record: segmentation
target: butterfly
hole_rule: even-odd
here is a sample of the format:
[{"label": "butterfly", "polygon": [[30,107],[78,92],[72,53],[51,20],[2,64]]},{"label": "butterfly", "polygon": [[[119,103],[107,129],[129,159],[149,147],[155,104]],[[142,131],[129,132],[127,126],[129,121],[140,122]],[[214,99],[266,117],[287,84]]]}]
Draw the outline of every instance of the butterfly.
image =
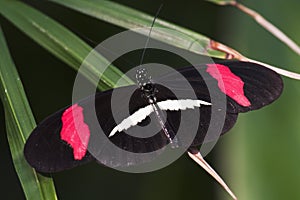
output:
[{"label": "butterfly", "polygon": [[[235,61],[220,63],[214,63],[188,67],[178,69],[176,73],[165,74],[155,80],[139,80],[138,85],[125,86],[97,93],[61,110],[56,112],[45,119],[35,128],[26,142],[24,153],[26,159],[30,165],[38,171],[49,173],[65,170],[95,160],[101,164],[112,163],[113,166],[128,166],[136,164],[134,160],[124,157],[120,159],[116,156],[112,158],[106,155],[101,155],[101,148],[106,145],[97,140],[100,133],[96,129],[100,124],[106,142],[112,143],[122,150],[135,153],[143,153],[154,152],[163,148],[176,139],[176,145],[186,147],[188,151],[194,154],[196,149],[204,143],[219,139],[214,135],[206,135],[210,124],[221,124],[221,128],[217,136],[222,135],[230,130],[236,122],[239,113],[259,109],[275,101],[282,94],[283,84],[282,79],[276,72],[254,63]],[[166,117],[159,129],[150,137],[138,137],[125,133],[129,130],[146,126],[153,121],[157,121],[156,107]],[[179,129],[181,123],[189,124],[195,112],[200,114],[196,124],[198,128],[193,138],[186,142],[184,136],[190,134],[189,126],[185,126],[182,138],[176,138],[176,134]],[[224,113],[224,122],[212,121],[211,116],[214,111]],[[112,112],[112,97],[117,92],[119,102],[114,105],[114,109],[118,116]],[[96,151],[100,153],[95,156],[89,152],[89,146],[96,146],[101,144]],[[89,122],[88,118],[95,113],[97,121]],[[128,104],[121,102],[126,98],[130,99]],[[189,91],[185,85],[186,81],[191,86]],[[224,96],[224,102],[217,102],[222,96]],[[155,98],[155,103],[149,102],[149,98]],[[215,98],[213,103],[211,91],[213,91]],[[167,135],[165,131],[172,133]]]}]

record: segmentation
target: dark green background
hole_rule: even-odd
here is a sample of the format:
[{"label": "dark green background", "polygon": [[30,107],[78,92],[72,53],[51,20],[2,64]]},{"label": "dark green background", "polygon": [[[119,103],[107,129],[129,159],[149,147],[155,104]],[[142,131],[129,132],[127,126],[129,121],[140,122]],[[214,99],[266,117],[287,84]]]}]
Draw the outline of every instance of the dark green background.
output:
[{"label": "dark green background", "polygon": [[[285,78],[285,89],[283,95],[277,102],[261,110],[241,115],[235,128],[227,134],[220,140],[215,148],[206,158],[217,170],[240,199],[262,200],[271,199],[300,199],[299,187],[300,183],[300,158],[299,154],[300,146],[300,127],[299,118],[300,82]],[[220,186],[191,160],[185,155],[171,165],[158,171],[144,174],[128,174],[103,167],[94,163],[71,170],[53,175],[59,198],[65,200],[72,199],[173,199],[231,199]],[[246,15],[231,7],[220,7],[204,1],[195,0],[175,2],[170,0],[164,0],[164,6],[158,17],[193,30],[235,48],[242,53],[252,58],[291,70],[300,71],[300,62],[299,57],[262,28]],[[0,16],[0,22],[9,45],[12,56],[17,66],[35,117],[38,122],[48,115],[71,103],[72,87],[76,72],[58,60],[23,34]],[[124,30],[113,25],[93,19],[78,13],[50,3],[45,1],[31,0],[26,2],[55,19],[78,34],[97,43]],[[293,38],[296,42],[300,43],[299,33],[300,3],[296,0],[251,0],[241,2],[258,11]],[[8,197],[12,199],[24,199],[23,194],[12,165],[5,135],[4,113],[1,107],[0,159],[0,189],[2,197]],[[145,0],[139,1],[124,0],[119,2],[150,14],[154,15],[162,1]]]}]

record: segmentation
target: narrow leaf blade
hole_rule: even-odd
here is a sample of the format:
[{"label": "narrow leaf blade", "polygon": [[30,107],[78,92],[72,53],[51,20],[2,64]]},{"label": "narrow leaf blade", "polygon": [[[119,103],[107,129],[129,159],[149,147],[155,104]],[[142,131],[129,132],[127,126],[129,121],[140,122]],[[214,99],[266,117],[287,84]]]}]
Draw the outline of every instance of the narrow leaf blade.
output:
[{"label": "narrow leaf blade", "polygon": [[[0,1],[0,13],[27,35],[50,52],[67,64],[76,70],[78,70],[81,64],[89,53],[92,51],[92,48],[74,34],[64,27],[52,19],[31,7],[19,1]],[[115,84],[123,74],[120,70],[113,66],[103,57],[94,51],[93,58],[84,63],[88,66],[83,73],[92,83],[98,84],[98,78],[101,74],[101,80],[104,84],[101,85],[100,89],[106,89],[114,87]],[[123,76],[124,82],[131,84],[132,82],[127,78]],[[110,65],[103,74],[103,68]]]},{"label": "narrow leaf blade", "polygon": [[[116,25],[128,29],[133,29],[139,33],[148,37],[149,31],[141,29],[137,29],[135,28],[150,27],[154,18],[154,16],[149,15],[139,11],[116,3],[111,1],[93,0],[88,0],[84,1],[78,0],[67,0],[63,1],[55,0],[49,0],[53,2],[72,9],[90,16]],[[151,31],[151,37],[165,43],[203,55],[208,56],[219,58],[226,58],[226,54],[224,52],[213,49],[210,44],[211,40],[205,36],[185,28],[176,25],[158,18],[155,22],[154,27],[164,28],[163,30],[159,29]],[[178,35],[174,34],[174,30],[178,31]],[[182,37],[184,33],[187,37]],[[201,48],[198,48],[200,44]]]},{"label": "narrow leaf blade", "polygon": [[15,168],[27,199],[56,199],[56,195],[54,185],[51,178],[47,178],[37,174],[27,163],[24,157],[23,152],[25,141],[29,134],[33,129],[36,126],[35,121],[25,94],[23,87],[16,69],[10,56],[1,28],[0,31],[0,78],[1,82],[0,89],[1,98],[5,109],[6,127],[8,140]]}]

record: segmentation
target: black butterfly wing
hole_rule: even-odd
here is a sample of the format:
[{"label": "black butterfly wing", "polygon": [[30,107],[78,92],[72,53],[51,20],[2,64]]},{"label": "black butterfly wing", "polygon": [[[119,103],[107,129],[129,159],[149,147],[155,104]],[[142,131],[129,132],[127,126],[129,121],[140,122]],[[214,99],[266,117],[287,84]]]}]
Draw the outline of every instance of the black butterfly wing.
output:
[{"label": "black butterfly wing", "polygon": [[95,159],[87,152],[83,158],[79,160],[74,159],[73,152],[73,148],[66,142],[61,139],[60,132],[62,128],[62,124],[61,117],[65,109],[63,109],[48,117],[39,124],[33,131],[27,140],[24,149],[24,154],[27,161],[30,165],[38,171],[48,173],[60,171],[72,168],[86,163]]},{"label": "black butterfly wing", "polygon": [[[176,73],[170,73],[159,78],[158,82],[161,82],[174,92],[179,91],[182,93],[187,90],[185,83],[188,81],[198,99],[213,103],[212,106],[200,107],[200,118],[198,132],[191,146],[201,145],[203,143],[215,140],[221,135],[230,130],[234,125],[240,112],[244,112],[259,109],[273,102],[281,95],[283,88],[283,82],[281,76],[275,72],[260,65],[254,63],[234,61],[221,63],[200,65],[195,67],[189,67],[178,69],[179,75]],[[212,112],[217,113],[218,116],[211,121]],[[207,131],[210,126],[215,125],[215,131]],[[223,84],[223,89],[219,82],[222,78]],[[189,96],[184,97],[184,94],[182,98],[186,98]],[[223,128],[219,129],[221,125]]]},{"label": "black butterfly wing", "polygon": [[[136,163],[135,157],[121,156],[120,149],[134,153],[138,153],[153,152],[162,148],[167,144],[167,139],[158,133],[152,136],[143,138],[131,136],[122,131],[117,133],[116,136],[109,138],[108,136],[114,127],[124,119],[139,109],[148,105],[147,101],[143,98],[140,90],[134,85],[98,93],[94,96],[90,96],[82,100],[51,115],[41,122],[33,131],[27,140],[25,145],[24,152],[25,157],[29,164],[38,171],[48,173],[56,172],[68,169],[90,162],[96,158],[99,163],[108,164],[111,166],[119,166]],[[132,93],[127,105],[124,101]],[[139,125],[143,126],[144,121]],[[118,95],[115,99],[113,95]]]},{"label": "black butterfly wing", "polygon": [[280,75],[274,71],[260,65],[254,63],[244,62],[231,62],[229,65],[232,72],[242,79],[245,84],[244,87],[245,95],[249,100],[252,104],[249,106],[239,106],[239,112],[246,112],[252,110],[256,110],[270,104],[279,98],[283,90],[283,81]]},{"label": "black butterfly wing", "polygon": [[[208,85],[211,89],[209,92],[213,92],[218,96],[222,96],[222,94],[226,94],[228,103],[227,108],[227,112],[234,113],[244,112],[259,109],[275,101],[281,95],[283,88],[283,81],[280,75],[274,71],[258,64],[247,62],[231,61],[221,63],[200,65],[195,67],[188,67],[179,69],[178,72],[184,76],[185,80],[175,75],[177,74],[169,74],[163,77],[162,78],[170,85],[174,84],[174,89],[182,89],[180,82],[188,80],[191,84],[198,97],[210,100],[209,96],[201,97],[207,90]],[[219,86],[219,82],[220,78],[223,82],[223,91],[221,89],[222,86]],[[219,80],[216,76],[220,76]],[[248,104],[244,101],[249,101]],[[237,85],[241,87],[234,87]],[[215,77],[213,75],[215,72]]]}]

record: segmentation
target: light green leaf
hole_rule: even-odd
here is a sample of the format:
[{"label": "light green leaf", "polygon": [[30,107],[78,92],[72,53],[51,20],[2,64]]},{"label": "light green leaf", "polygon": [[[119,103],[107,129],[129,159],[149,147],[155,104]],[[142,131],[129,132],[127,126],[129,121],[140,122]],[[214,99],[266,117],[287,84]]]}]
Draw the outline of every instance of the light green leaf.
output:
[{"label": "light green leaf", "polygon": [[27,100],[23,87],[15,66],[11,58],[1,28],[0,30],[0,78],[1,82],[0,89],[1,98],[4,105],[5,112],[7,136],[15,168],[27,199],[35,199],[39,200],[48,199],[56,199],[55,189],[51,178],[47,178],[37,174],[27,163],[23,154],[23,150],[26,139],[35,126],[36,126],[35,121]]},{"label": "light green leaf", "polygon": [[[26,34],[50,52],[76,70],[78,70],[79,67],[88,54],[92,51],[92,48],[70,31],[50,18],[36,10],[19,1],[0,1],[0,13]],[[95,52],[94,51],[92,59],[90,59],[84,64],[88,66],[83,73],[90,81],[97,84],[99,75],[102,74],[103,67],[109,65],[108,61],[103,57]],[[120,70],[111,65],[107,70],[106,68],[105,74],[101,77],[101,81],[105,84],[101,85],[100,89],[107,89],[115,86],[115,84],[123,74]],[[132,83],[127,77],[123,77],[128,84]]]},{"label": "light green leaf", "polygon": [[[150,27],[153,21],[154,16],[149,15],[131,8],[115,3],[111,1],[95,0],[88,0],[84,1],[80,0],[66,0],[62,1],[58,0],[49,0],[51,1],[64,6],[78,11],[95,18],[100,19],[118,26],[128,29],[132,29],[146,27]],[[185,28],[176,25],[158,18],[155,22],[154,27],[165,28],[163,29],[154,29],[151,34],[151,38],[153,38],[171,45],[197,53],[202,55],[214,57],[219,58],[224,58],[227,56],[224,52],[215,50],[211,46],[211,40],[207,37],[195,32]],[[132,30],[142,34],[148,36],[149,31],[145,29],[144,30],[138,29],[140,30]],[[174,34],[174,30],[179,32],[181,34]],[[199,48],[199,45],[195,45],[196,43],[200,44],[202,48]],[[187,36],[183,38],[183,34]]]}]

